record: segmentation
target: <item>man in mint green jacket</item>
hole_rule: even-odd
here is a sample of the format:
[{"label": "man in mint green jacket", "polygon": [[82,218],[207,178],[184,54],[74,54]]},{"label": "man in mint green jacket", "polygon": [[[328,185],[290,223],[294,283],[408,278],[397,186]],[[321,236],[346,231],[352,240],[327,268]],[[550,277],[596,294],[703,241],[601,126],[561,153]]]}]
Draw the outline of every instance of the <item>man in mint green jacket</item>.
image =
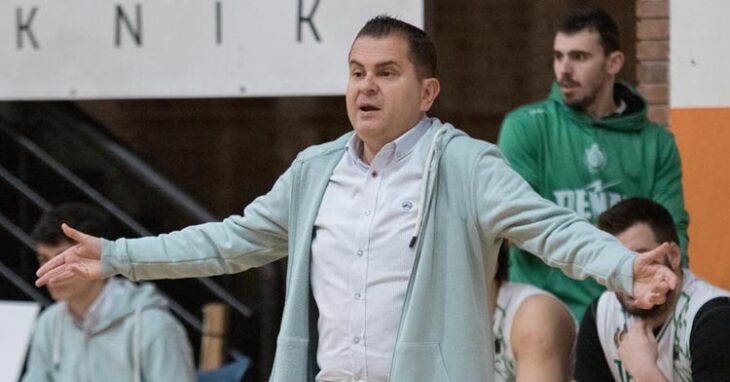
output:
[{"label": "man in mint green jacket", "polygon": [[198,276],[239,272],[288,256],[286,299],[271,382],[319,381],[488,381],[494,379],[492,330],[488,312],[488,289],[494,273],[498,247],[507,238],[575,277],[591,277],[612,288],[632,294],[644,307],[663,302],[676,280],[662,263],[665,255],[677,249],[668,245],[638,256],[567,209],[559,207],[537,195],[521,177],[511,170],[495,146],[470,138],[452,126],[425,116],[441,89],[435,74],[435,49],[429,37],[419,29],[395,19],[380,16],[369,21],[356,37],[349,55],[350,75],[346,94],[347,112],[355,131],[336,140],[304,150],[268,193],[247,206],[242,216],[231,216],[222,222],[199,225],[156,237],[114,241],[101,240],[65,226],[66,233],[83,243],[40,268],[38,284],[53,283],[72,278],[101,278],[120,273],[133,279]]},{"label": "man in mint green jacket", "polygon": [[[646,102],[628,86],[614,81],[623,63],[624,57],[620,49],[617,26],[608,14],[596,7],[578,7],[568,12],[561,23],[554,44],[554,67],[556,79],[549,96],[546,100],[521,107],[507,115],[500,130],[499,145],[512,166],[541,196],[575,212],[592,223],[605,210],[627,197],[637,196],[651,199],[663,205],[672,214],[679,234],[684,266],[689,266],[686,254],[688,218],[683,201],[680,157],[672,133],[665,128],[648,120]],[[527,283],[549,291],[568,304],[575,316],[580,320],[586,307],[606,289],[592,280],[579,281],[569,278],[525,251],[512,247],[511,253],[510,275],[513,281]]]}]

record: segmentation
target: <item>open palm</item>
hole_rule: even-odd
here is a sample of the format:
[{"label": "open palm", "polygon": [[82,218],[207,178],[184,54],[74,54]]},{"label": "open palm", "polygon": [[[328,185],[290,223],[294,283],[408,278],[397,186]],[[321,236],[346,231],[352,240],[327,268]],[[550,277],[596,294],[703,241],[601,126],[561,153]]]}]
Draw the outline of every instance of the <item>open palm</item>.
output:
[{"label": "open palm", "polygon": [[36,286],[40,287],[47,284],[53,284],[65,281],[75,277],[83,279],[99,279],[103,278],[101,266],[101,239],[78,231],[63,223],[62,228],[65,234],[77,244],[69,248],[53,258],[41,267],[37,272]]}]

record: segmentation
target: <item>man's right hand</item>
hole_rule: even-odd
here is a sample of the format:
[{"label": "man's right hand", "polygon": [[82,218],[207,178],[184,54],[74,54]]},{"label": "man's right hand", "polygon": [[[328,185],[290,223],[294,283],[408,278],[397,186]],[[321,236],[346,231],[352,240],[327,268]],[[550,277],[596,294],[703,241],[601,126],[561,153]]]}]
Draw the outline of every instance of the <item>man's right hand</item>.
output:
[{"label": "man's right hand", "polygon": [[53,258],[41,267],[36,273],[38,277],[35,284],[39,287],[43,286],[47,284],[51,285],[71,279],[75,277],[88,280],[95,279],[102,279],[103,277],[101,266],[101,239],[76,230],[65,224],[62,224],[62,229],[65,234],[77,244],[69,248]]}]

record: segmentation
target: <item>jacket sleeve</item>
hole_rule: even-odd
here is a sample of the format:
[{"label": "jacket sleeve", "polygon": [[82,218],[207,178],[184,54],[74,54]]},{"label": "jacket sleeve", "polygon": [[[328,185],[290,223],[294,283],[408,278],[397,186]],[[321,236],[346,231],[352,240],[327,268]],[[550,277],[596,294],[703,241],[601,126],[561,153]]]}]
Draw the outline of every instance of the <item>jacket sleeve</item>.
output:
[{"label": "jacket sleeve", "polygon": [[184,329],[169,313],[158,309],[143,310],[142,325],[142,332],[144,347],[140,358],[143,381],[194,382],[195,378],[195,371],[192,350]]},{"label": "jacket sleeve", "polygon": [[547,264],[560,269],[570,277],[578,279],[592,278],[610,289],[633,294],[633,259],[635,254],[627,249],[614,237],[599,230],[570,210],[560,207],[541,197],[515,172],[510,168],[496,147],[490,146],[482,151],[471,174],[472,188],[478,223],[483,235],[491,241],[507,239],[519,247],[537,256]]},{"label": "jacket sleeve", "polygon": [[680,156],[673,135],[668,132],[663,135],[664,139],[660,140],[659,155],[658,159],[656,176],[651,198],[658,203],[665,207],[673,217],[679,238],[682,257],[682,264],[684,268],[689,268],[689,261],[687,249],[688,243],[688,237],[687,233],[689,222],[689,217],[684,205],[682,182],[682,174]]},{"label": "jacket sleeve", "polygon": [[119,274],[133,280],[198,277],[235,273],[266,264],[286,256],[288,249],[288,225],[291,191],[291,167],[277,181],[272,189],[265,195],[258,198],[246,207],[242,216],[236,215],[227,218],[221,222],[203,224],[189,227],[172,233],[136,239],[121,239],[114,241],[102,240],[102,271],[107,277]]},{"label": "jacket sleeve", "polygon": [[52,363],[49,355],[51,347],[46,334],[41,328],[40,318],[35,326],[30,350],[26,367],[26,372],[20,382],[52,382],[51,376],[52,368]]},{"label": "jacket sleeve", "polygon": [[499,135],[498,144],[501,150],[514,170],[524,178],[530,185],[534,189],[539,191],[537,187],[540,183],[539,164],[539,147],[534,124],[526,123],[524,116],[519,111],[508,114],[505,118],[502,124]]}]

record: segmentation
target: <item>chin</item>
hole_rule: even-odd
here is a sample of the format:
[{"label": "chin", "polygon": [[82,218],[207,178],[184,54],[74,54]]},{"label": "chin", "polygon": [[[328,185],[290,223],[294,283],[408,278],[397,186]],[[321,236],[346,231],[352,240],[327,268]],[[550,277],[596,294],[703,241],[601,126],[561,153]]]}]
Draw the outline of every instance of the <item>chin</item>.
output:
[{"label": "chin", "polygon": [[377,136],[384,130],[380,123],[373,121],[367,121],[358,123],[354,129],[360,138],[367,137]]}]

